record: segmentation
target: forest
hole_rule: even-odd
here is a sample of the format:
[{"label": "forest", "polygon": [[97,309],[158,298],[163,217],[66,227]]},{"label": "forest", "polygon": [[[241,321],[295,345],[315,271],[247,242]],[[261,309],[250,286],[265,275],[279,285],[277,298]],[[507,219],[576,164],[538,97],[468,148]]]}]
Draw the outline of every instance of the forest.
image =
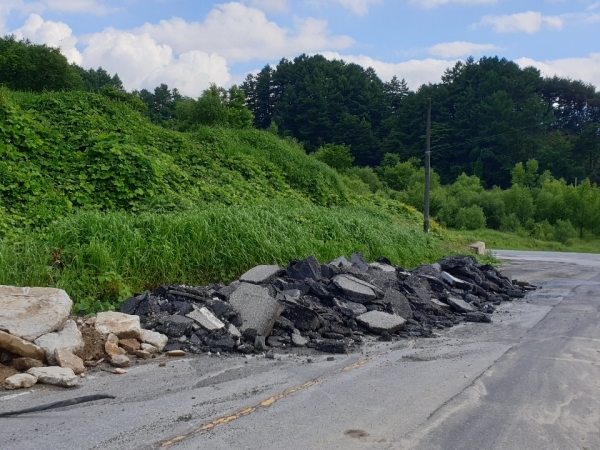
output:
[{"label": "forest", "polygon": [[317,55],[301,55],[292,60],[282,59],[274,68],[268,65],[255,74],[249,74],[241,85],[228,88],[212,86],[196,99],[181,95],[177,88],[162,84],[153,90],[125,91],[118,75],[68,64],[58,50],[9,37],[0,39],[0,84],[13,91],[86,91],[128,104],[160,127],[178,132],[196,132],[206,126],[262,130],[301,146],[311,157],[326,163],[340,174],[347,189],[358,194],[398,200],[421,210],[423,203],[425,128],[427,100],[432,99],[432,215],[440,224],[457,229],[488,228],[525,233],[543,239],[565,242],[576,236],[582,238],[600,233],[600,191],[597,186],[600,176],[600,94],[593,85],[562,77],[543,77],[538,70],[496,57],[470,58],[447,69],[439,82],[410,88],[399,76],[383,82],[374,70]]}]

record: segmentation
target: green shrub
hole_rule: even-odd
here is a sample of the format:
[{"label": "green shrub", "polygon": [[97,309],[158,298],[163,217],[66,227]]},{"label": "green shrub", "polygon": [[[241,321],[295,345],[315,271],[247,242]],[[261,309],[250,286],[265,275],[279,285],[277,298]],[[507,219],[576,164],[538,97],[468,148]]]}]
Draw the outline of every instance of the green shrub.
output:
[{"label": "green shrub", "polygon": [[577,231],[568,219],[563,220],[558,219],[554,227],[554,238],[555,240],[564,244],[569,243],[567,242],[577,236]]},{"label": "green shrub", "polygon": [[521,227],[521,223],[515,212],[510,214],[503,216],[501,220],[500,226],[500,230],[505,231],[511,231],[513,232],[519,230]]},{"label": "green shrub", "polygon": [[485,228],[486,223],[486,219],[482,208],[476,205],[474,205],[467,208],[463,208],[459,209],[456,215],[455,222],[455,227],[461,229],[472,230],[481,229]]}]

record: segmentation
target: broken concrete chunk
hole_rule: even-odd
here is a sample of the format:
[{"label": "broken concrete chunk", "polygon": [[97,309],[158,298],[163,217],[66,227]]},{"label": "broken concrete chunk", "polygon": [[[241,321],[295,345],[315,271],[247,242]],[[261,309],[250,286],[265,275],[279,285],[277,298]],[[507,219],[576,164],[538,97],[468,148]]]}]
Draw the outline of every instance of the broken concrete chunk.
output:
[{"label": "broken concrete chunk", "polygon": [[298,333],[292,333],[291,337],[292,343],[294,346],[299,347],[305,347],[309,342],[309,340]]},{"label": "broken concrete chunk", "polygon": [[64,349],[56,349],[54,353],[54,357],[59,366],[64,368],[68,368],[72,369],[75,374],[79,375],[85,371],[84,362],[83,360],[68,350]]},{"label": "broken concrete chunk", "polygon": [[469,248],[479,255],[485,255],[485,243],[481,241],[478,241],[468,246],[470,247]]},{"label": "broken concrete chunk", "polygon": [[274,322],[284,309],[281,305],[275,298],[270,296],[268,289],[263,287],[246,283],[241,283],[237,290],[230,297],[230,302],[233,307],[238,313],[242,322],[240,330],[243,334],[245,330],[254,329],[259,336],[267,336],[271,332]]},{"label": "broken concrete chunk", "polygon": [[343,293],[348,300],[359,303],[365,303],[378,297],[375,292],[375,286],[369,286],[369,284],[350,275],[339,275],[333,278],[333,282]]},{"label": "broken concrete chunk", "polygon": [[106,335],[112,333],[121,339],[134,338],[139,338],[141,329],[139,316],[132,315],[116,312],[100,312],[97,316],[95,326],[96,330]]},{"label": "broken concrete chunk", "polygon": [[432,297],[431,300],[432,303],[436,306],[444,310],[451,310],[450,305],[447,304],[439,300],[434,297]]},{"label": "broken concrete chunk", "polygon": [[26,340],[0,330],[0,349],[21,356],[35,359],[41,361],[46,361],[46,353],[42,348]]},{"label": "broken concrete chunk", "polygon": [[369,266],[364,257],[362,253],[363,252],[356,252],[351,255],[350,262],[361,271],[366,273],[369,267]]},{"label": "broken concrete chunk", "polygon": [[357,322],[363,325],[373,332],[378,333],[386,332],[391,333],[403,329],[406,323],[405,319],[399,316],[379,311],[370,311],[357,317]]},{"label": "broken concrete chunk", "polygon": [[17,389],[27,388],[31,387],[37,383],[37,377],[33,375],[25,373],[16,374],[9,377],[5,379],[5,388],[10,390]]},{"label": "broken concrete chunk", "polygon": [[330,262],[328,264],[338,268],[352,268],[352,263],[344,256],[340,256],[342,257],[337,258]]},{"label": "broken concrete chunk", "polygon": [[384,292],[384,296],[381,301],[388,304],[391,309],[395,314],[407,319],[413,318],[413,312],[410,303],[406,297],[400,292],[394,289],[386,289]]},{"label": "broken concrete chunk", "polygon": [[230,335],[238,339],[242,337],[242,335],[240,331],[232,324],[230,324],[227,330]]},{"label": "broken concrete chunk", "polygon": [[491,317],[490,317],[482,312],[468,312],[465,317],[465,321],[470,322],[474,322],[491,323],[492,321]]},{"label": "broken concrete chunk", "polygon": [[209,331],[213,331],[221,329],[225,327],[225,324],[221,321],[209,310],[206,307],[198,308],[194,306],[194,310],[186,316],[192,319],[202,326],[205,329]]},{"label": "broken concrete chunk", "polygon": [[72,307],[72,301],[64,290],[60,289],[35,287],[31,288],[25,288],[9,286],[0,286],[0,329],[6,331],[10,334],[32,342],[39,337],[60,328],[68,318]]},{"label": "broken concrete chunk", "polygon": [[131,361],[129,357],[126,355],[116,355],[110,359],[110,362],[111,366],[116,367],[122,368],[129,367]]},{"label": "broken concrete chunk", "polygon": [[385,272],[395,273],[395,269],[393,266],[377,262],[374,262],[368,265],[370,266],[368,267]]},{"label": "broken concrete chunk", "polygon": [[178,338],[190,334],[194,320],[188,317],[179,315],[170,315],[172,316],[163,317],[159,319],[159,325],[156,329],[168,336],[174,338]]},{"label": "broken concrete chunk", "polygon": [[76,323],[72,320],[67,320],[62,329],[56,332],[46,334],[39,337],[34,343],[45,350],[48,362],[53,365],[57,363],[54,355],[56,349],[61,349],[66,350],[72,353],[75,353],[84,348],[84,343],[82,335],[78,328]]},{"label": "broken concrete chunk", "polygon": [[303,260],[297,262],[286,270],[287,277],[297,280],[304,280],[308,278],[315,280],[321,279],[322,274],[321,267],[315,256],[311,255]]},{"label": "broken concrete chunk", "polygon": [[36,377],[39,383],[54,385],[65,387],[75,387],[78,383],[79,377],[75,375],[72,369],[59,367],[41,367],[37,368],[32,368],[27,371],[27,373]]},{"label": "broken concrete chunk", "polygon": [[[167,345],[168,341],[168,337],[161,333],[149,330],[142,329],[140,333],[140,340],[144,343],[152,346],[159,351],[161,351]],[[141,348],[144,350],[149,350],[142,343]]]},{"label": "broken concrete chunk", "polygon": [[306,307],[299,305],[289,305],[284,312],[285,317],[290,320],[295,328],[306,331],[310,330],[314,330],[318,328],[320,324],[318,314]]},{"label": "broken concrete chunk", "polygon": [[148,343],[142,343],[141,346],[142,351],[148,352],[149,354],[153,354],[158,352],[160,350],[156,347]]},{"label": "broken concrete chunk", "polygon": [[343,301],[338,299],[334,299],[333,304],[339,308],[341,313],[345,315],[350,317],[354,317],[363,314],[367,312],[367,308],[362,304],[354,302],[347,301]]},{"label": "broken concrete chunk", "polygon": [[119,344],[126,352],[130,354],[134,354],[134,352],[140,350],[141,346],[137,339],[121,339],[120,341],[119,339]]},{"label": "broken concrete chunk", "polygon": [[276,275],[283,270],[280,266],[276,265],[260,265],[251,269],[245,273],[240,277],[240,281],[249,283],[258,284],[263,283],[267,281],[272,277]]},{"label": "broken concrete chunk", "polygon": [[323,352],[330,353],[337,353],[344,354],[349,352],[350,346],[346,340],[323,339],[314,342],[316,349]]},{"label": "broken concrete chunk", "polygon": [[465,288],[469,286],[471,284],[460,279],[455,277],[447,272],[443,271],[441,273],[442,278],[445,282],[451,286],[454,286],[460,288]]},{"label": "broken concrete chunk", "polygon": [[452,310],[458,312],[463,313],[472,312],[474,311],[473,307],[460,298],[449,296],[447,300],[448,305],[450,306]]}]

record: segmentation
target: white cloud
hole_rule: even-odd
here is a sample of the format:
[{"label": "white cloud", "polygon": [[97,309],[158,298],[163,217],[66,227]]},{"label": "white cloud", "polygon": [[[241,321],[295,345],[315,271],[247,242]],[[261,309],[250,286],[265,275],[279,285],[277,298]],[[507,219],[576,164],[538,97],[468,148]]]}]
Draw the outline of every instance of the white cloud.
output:
[{"label": "white cloud", "polygon": [[566,58],[553,60],[539,61],[529,58],[521,58],[514,61],[522,67],[533,66],[539,69],[544,76],[550,76],[557,75],[563,77],[568,77],[574,79],[580,79],[586,82],[591,83],[597,87],[600,87],[600,53],[592,53],[587,57],[580,57]]},{"label": "white cloud", "polygon": [[157,41],[170,45],[176,53],[181,53],[197,49],[207,52],[215,52],[225,57],[230,63],[255,59],[275,59],[296,54],[348,48],[355,42],[350,36],[332,36],[329,31],[327,21],[310,18],[294,18],[294,29],[284,28],[267,19],[264,12],[237,2],[233,2],[216,6],[207,16],[204,22],[189,22],[177,17],[154,24],[148,23],[132,32],[139,34],[146,33]]},{"label": "white cloud", "polygon": [[273,12],[285,12],[289,9],[288,0],[242,0],[244,3],[261,10]]},{"label": "white cloud", "polygon": [[372,67],[381,79],[385,80],[389,80],[395,75],[400,79],[404,78],[411,89],[416,90],[423,84],[432,83],[439,83],[443,74],[446,69],[455,65],[458,60],[453,60],[435,59],[429,58],[421,60],[413,60],[397,63],[389,63],[380,61],[364,55],[343,55],[333,52],[323,52],[322,55],[331,60],[335,59],[339,60],[343,60],[348,63],[355,63],[365,68]]},{"label": "white cloud", "polygon": [[528,11],[527,12],[498,16],[490,15],[484,16],[478,25],[491,25],[497,33],[505,33],[524,32],[530,34],[536,33],[544,26],[552,29],[559,30],[563,28],[564,24],[564,20],[558,16],[543,16],[540,12]]},{"label": "white cloud", "polygon": [[489,51],[498,51],[503,49],[493,44],[479,44],[461,41],[453,41],[455,42],[441,43],[437,44],[427,49],[431,55],[438,56],[445,58],[453,58],[474,55]]},{"label": "white cloud", "polygon": [[28,39],[35,43],[48,45],[54,47],[59,47],[70,62],[81,63],[81,55],[76,48],[77,38],[72,35],[72,29],[66,24],[61,22],[45,21],[37,14],[31,14],[22,27],[12,32],[18,39]]},{"label": "white cloud", "polygon": [[101,66],[110,73],[118,73],[126,89],[153,88],[161,83],[165,83],[173,87],[177,87],[184,95],[199,96],[212,82],[222,86],[229,82],[230,76],[226,60],[221,56],[197,50],[192,50],[176,56],[170,46],[166,44],[160,44],[147,34],[136,34],[112,29],[108,29],[100,33],[92,35],[82,55],[83,67],[97,67]]},{"label": "white cloud", "polygon": [[499,0],[409,0],[411,3],[428,9],[452,3],[467,5],[488,4],[496,4]]}]

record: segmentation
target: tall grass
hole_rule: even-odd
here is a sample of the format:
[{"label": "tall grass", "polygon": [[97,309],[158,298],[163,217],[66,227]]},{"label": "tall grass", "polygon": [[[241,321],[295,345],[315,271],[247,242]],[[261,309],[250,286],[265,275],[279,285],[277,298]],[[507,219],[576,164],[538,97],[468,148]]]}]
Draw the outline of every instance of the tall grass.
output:
[{"label": "tall grass", "polygon": [[0,243],[0,284],[27,286],[55,286],[66,290],[76,303],[76,311],[86,312],[111,308],[133,293],[153,289],[164,283],[180,283],[193,285],[231,281],[253,266],[260,264],[279,264],[285,267],[291,259],[315,255],[322,262],[360,250],[370,261],[384,254],[396,264],[411,267],[440,258],[444,252],[443,238],[437,235],[425,235],[414,225],[405,223],[387,213],[360,207],[322,207],[303,204],[279,204],[247,206],[210,206],[205,209],[172,214],[145,213],[136,215],[121,212],[99,213],[79,213],[62,220],[45,235],[25,233],[18,243]]}]

